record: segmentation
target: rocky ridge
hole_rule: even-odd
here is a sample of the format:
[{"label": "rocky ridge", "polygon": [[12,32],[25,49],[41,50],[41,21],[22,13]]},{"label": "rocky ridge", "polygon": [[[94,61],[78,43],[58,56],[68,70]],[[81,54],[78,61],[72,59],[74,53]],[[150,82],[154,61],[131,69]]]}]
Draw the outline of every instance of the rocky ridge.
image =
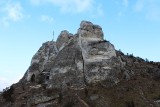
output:
[{"label": "rocky ridge", "polygon": [[[160,74],[160,63],[148,62],[139,57],[135,57],[132,55],[125,55],[120,51],[115,50],[114,46],[108,41],[103,39],[104,34],[101,27],[90,22],[86,21],[82,21],[79,28],[77,33],[74,35],[65,30],[61,32],[58,37],[57,41],[50,41],[43,43],[41,47],[33,57],[30,66],[20,81],[4,91],[0,96],[0,104],[4,107],[71,107],[136,107],[143,107],[141,106],[150,107],[158,107],[160,99],[160,86],[159,82]],[[146,84],[142,83],[146,82]]]}]

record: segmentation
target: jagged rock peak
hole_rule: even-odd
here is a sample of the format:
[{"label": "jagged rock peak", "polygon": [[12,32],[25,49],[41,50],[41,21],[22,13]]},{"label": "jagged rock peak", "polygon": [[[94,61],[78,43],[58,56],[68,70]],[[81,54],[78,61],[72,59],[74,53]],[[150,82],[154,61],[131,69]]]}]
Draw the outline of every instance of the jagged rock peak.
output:
[{"label": "jagged rock peak", "polygon": [[60,50],[68,44],[70,39],[73,37],[73,34],[70,33],[66,30],[65,30],[61,31],[61,32],[57,39],[56,44],[58,50]]},{"label": "jagged rock peak", "polygon": [[[78,32],[80,35],[81,33],[85,35],[83,36],[86,37],[90,38],[88,37],[93,38],[97,38],[98,40],[98,38],[102,40],[103,40],[103,36],[104,36],[102,29],[99,25],[95,25],[92,23],[88,21],[82,21],[80,24],[80,28]],[[89,32],[88,35],[84,34],[84,33],[88,32]]]},{"label": "jagged rock peak", "polygon": [[91,22],[87,21],[81,21],[80,26],[80,28],[85,30],[92,31],[94,29],[98,29],[102,30],[102,29],[99,25],[95,25]]}]

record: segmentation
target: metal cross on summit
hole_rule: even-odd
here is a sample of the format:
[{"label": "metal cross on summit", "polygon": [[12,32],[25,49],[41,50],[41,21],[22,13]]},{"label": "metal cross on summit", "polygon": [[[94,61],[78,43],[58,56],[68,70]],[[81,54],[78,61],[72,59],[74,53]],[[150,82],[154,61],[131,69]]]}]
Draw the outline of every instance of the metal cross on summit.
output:
[{"label": "metal cross on summit", "polygon": [[53,32],[53,36],[52,41],[54,41],[54,29]]}]

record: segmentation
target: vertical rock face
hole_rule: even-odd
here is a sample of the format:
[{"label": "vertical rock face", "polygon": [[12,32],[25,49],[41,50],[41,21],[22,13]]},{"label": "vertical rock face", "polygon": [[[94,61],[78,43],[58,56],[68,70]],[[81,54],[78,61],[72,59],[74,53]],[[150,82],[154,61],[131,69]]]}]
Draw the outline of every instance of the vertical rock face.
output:
[{"label": "vertical rock face", "polygon": [[[61,32],[56,42],[51,41],[49,42],[44,43],[42,46],[34,56],[31,61],[31,65],[27,71],[26,75],[25,77],[27,81],[42,81],[41,79],[46,83],[48,87],[53,88],[59,88],[63,86],[66,86],[71,85],[69,86],[83,87],[87,84],[94,83],[96,83],[100,81],[105,80],[109,78],[114,83],[118,82],[118,79],[114,75],[118,72],[112,73],[112,68],[116,66],[120,66],[120,61],[116,57],[116,53],[113,45],[109,42],[103,39],[104,34],[103,33],[102,28],[98,25],[94,25],[93,23],[86,21],[82,21],[78,30],[77,34],[74,35],[74,36],[67,31],[66,30]],[[117,63],[112,63],[116,61],[115,60],[115,58]],[[44,77],[42,79],[42,74]],[[44,79],[47,78],[46,80]]]},{"label": "vertical rock face", "polygon": [[84,63],[84,72],[85,78],[88,83],[94,83],[102,80],[107,79],[108,75],[110,72],[112,68],[107,62],[108,62],[112,59],[110,58],[116,57],[116,53],[113,45],[107,41],[103,39],[103,33],[102,28],[98,25],[94,25],[90,22],[81,21],[80,28],[78,32],[79,38],[79,46],[81,47]]},{"label": "vertical rock face", "polygon": [[63,85],[69,85],[76,86],[81,87],[79,86],[84,86],[84,82],[83,69],[83,60],[80,47],[79,48],[78,42],[76,38],[75,38],[71,40],[70,43],[61,50],[55,59],[55,62],[52,67],[50,71],[50,79],[49,86],[54,87],[59,87]]},{"label": "vertical rock face", "polygon": [[103,39],[103,32],[101,27],[97,25],[93,25],[91,22],[87,22],[83,21],[81,22],[81,26],[78,32],[79,38],[79,44],[82,50],[84,59],[88,60],[89,61],[94,61],[94,58],[97,62],[98,60],[101,61],[103,59],[109,59],[113,57],[116,57],[116,55],[114,47],[112,44]]}]

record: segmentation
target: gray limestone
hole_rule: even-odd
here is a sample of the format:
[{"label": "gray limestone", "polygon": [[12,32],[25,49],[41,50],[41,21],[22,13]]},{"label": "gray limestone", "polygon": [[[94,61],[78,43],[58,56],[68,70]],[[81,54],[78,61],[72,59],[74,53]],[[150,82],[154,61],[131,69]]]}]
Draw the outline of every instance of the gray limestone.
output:
[{"label": "gray limestone", "polygon": [[69,31],[63,30],[65,31],[61,31],[60,35],[59,35],[57,40],[56,43],[57,48],[59,51],[63,49],[69,42],[70,36],[73,35],[68,32]]},{"label": "gray limestone", "polygon": [[82,21],[80,25],[80,29],[78,30],[79,38],[79,45],[82,51],[82,54],[84,62],[84,71],[85,79],[87,83],[94,83],[103,80],[107,78],[109,73],[111,70],[111,66],[108,64],[107,63],[112,57],[116,57],[116,53],[113,45],[107,41],[103,40],[103,32],[101,27],[97,25],[94,25],[90,22]]},{"label": "gray limestone", "polygon": [[88,84],[95,83],[108,79],[113,81],[112,82],[116,84],[119,80],[115,77],[118,72],[118,70],[113,72],[112,68],[118,67],[120,66],[122,61],[118,58],[116,58],[116,52],[114,46],[109,42],[103,39],[104,34],[103,33],[102,28],[98,25],[94,25],[93,23],[86,21],[82,21],[78,30],[77,34],[73,35],[69,33],[69,32],[65,30],[61,32],[56,42],[51,41],[49,42],[44,43],[37,53],[33,56],[30,67],[29,68],[26,73],[25,77],[27,81],[33,81],[33,79],[38,82],[40,81],[46,83],[48,88],[59,88],[71,86],[78,87],[83,87]]}]

